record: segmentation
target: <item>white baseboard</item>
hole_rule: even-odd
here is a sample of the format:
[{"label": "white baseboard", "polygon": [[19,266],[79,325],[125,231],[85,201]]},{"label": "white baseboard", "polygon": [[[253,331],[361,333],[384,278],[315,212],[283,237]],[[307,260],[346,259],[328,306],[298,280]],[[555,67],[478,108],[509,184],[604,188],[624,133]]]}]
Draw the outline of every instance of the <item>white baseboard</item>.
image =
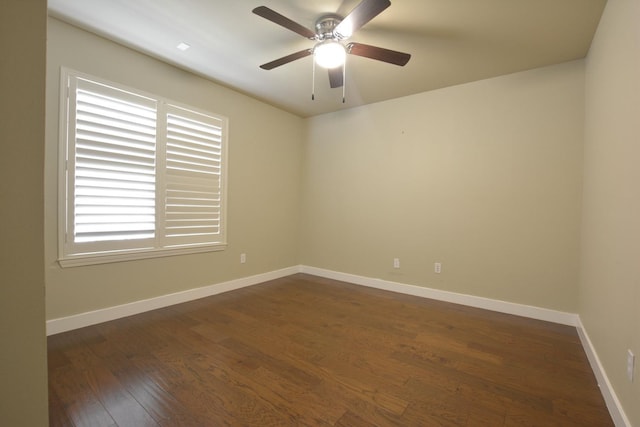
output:
[{"label": "white baseboard", "polygon": [[344,273],[308,266],[300,266],[300,272],[359,285],[411,295],[459,304],[556,323],[576,327],[582,344],[591,366],[610,414],[616,427],[632,427],[622,407],[580,319],[579,315],[542,308],[456,293],[361,276]]},{"label": "white baseboard", "polygon": [[254,285],[294,274],[300,271],[298,266],[283,269],[202,287],[125,304],[50,320],[46,321],[46,335],[51,335],[137,314],[152,310],[206,297]]},{"label": "white baseboard", "polygon": [[608,408],[616,427],[632,427],[623,409],[578,315],[554,310],[440,290],[345,273],[314,267],[300,265],[194,289],[125,304],[47,321],[46,328],[47,335],[51,335],[133,315],[246,287],[298,273],[303,273],[368,287],[448,302],[572,326],[576,327],[581,341]]},{"label": "white baseboard", "polygon": [[302,265],[296,266],[212,285],[115,306],[65,317],[48,320],[46,326],[47,335],[51,335],[133,315],[160,308],[226,292],[294,274],[300,272],[369,287],[475,307],[578,327],[578,316],[574,314],[480,297],[372,278]]},{"label": "white baseboard", "polygon": [[610,414],[616,427],[632,427],[612,386],[601,363],[596,351],[582,323],[579,318],[577,328],[579,336],[593,371]]},{"label": "white baseboard", "polygon": [[378,279],[344,273],[308,266],[301,266],[300,272],[350,283],[389,291],[454,303],[503,313],[516,315],[571,326],[577,326],[579,319],[577,314],[564,312],[526,305],[463,294]]}]

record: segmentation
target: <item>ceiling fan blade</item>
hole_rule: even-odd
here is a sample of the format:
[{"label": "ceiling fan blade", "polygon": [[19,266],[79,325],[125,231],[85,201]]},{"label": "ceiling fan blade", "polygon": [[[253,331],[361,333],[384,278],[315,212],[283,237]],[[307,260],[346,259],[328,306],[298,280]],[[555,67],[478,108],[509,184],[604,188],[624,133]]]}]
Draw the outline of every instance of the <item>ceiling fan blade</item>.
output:
[{"label": "ceiling fan blade", "polygon": [[315,39],[316,35],[315,32],[301,25],[265,6],[260,6],[253,9],[253,13],[279,25],[307,38],[311,39]]},{"label": "ceiling fan blade", "polygon": [[410,60],[411,56],[410,54],[369,45],[358,43],[352,43],[347,44],[347,52],[351,54],[381,61],[401,66],[404,66]]},{"label": "ceiling fan blade", "polygon": [[283,57],[262,65],[259,67],[265,70],[270,70],[280,66],[305,57],[311,55],[312,51],[311,49],[306,49]]},{"label": "ceiling fan blade", "polygon": [[343,78],[344,76],[344,70],[343,66],[328,69],[328,71],[330,86],[332,88],[342,87],[344,84]]},{"label": "ceiling fan blade", "polygon": [[390,0],[362,0],[338,25],[334,30],[334,34],[341,38],[348,38],[357,30],[363,26],[384,10],[391,5]]}]

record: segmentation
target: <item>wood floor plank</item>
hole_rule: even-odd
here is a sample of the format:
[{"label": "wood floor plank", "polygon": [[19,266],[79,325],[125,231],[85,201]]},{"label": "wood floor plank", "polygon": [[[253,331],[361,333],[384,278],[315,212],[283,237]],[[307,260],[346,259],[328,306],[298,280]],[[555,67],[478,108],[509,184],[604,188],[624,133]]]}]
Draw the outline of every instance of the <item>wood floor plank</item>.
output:
[{"label": "wood floor plank", "polygon": [[[66,366],[49,373],[49,382],[52,386],[53,390],[57,395],[66,413],[66,417],[76,426],[85,426],[108,427],[117,426],[115,421],[93,393],[86,381],[82,372],[76,372],[74,366]],[[64,416],[53,413],[50,418],[61,420]],[[54,411],[60,408],[60,404],[49,409]]]},{"label": "wood floor plank", "polygon": [[337,427],[375,427],[376,425],[361,418],[356,415],[351,411],[347,411],[337,422],[335,425]]},{"label": "wood floor plank", "polygon": [[251,287],[49,337],[50,420],[52,426],[216,426],[220,425],[271,426],[559,426],[607,427],[613,425],[576,332],[576,328],[363,287],[302,274],[298,274]]},{"label": "wood floor plank", "polygon": [[76,369],[83,372],[86,383],[98,400],[115,421],[118,426],[145,427],[151,427],[159,425],[120,383],[102,361],[85,345],[69,350],[66,353]]},{"label": "wood floor plank", "polygon": [[48,400],[50,416],[49,417],[49,427],[62,427],[71,426],[74,424],[69,417],[66,410],[64,405],[58,396],[57,391],[53,388],[49,388]]}]

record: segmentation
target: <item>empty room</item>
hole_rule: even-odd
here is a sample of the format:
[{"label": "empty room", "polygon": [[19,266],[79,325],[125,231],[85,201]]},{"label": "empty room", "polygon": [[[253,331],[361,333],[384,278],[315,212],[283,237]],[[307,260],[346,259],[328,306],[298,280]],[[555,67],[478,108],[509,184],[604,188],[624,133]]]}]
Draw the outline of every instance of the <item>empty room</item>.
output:
[{"label": "empty room", "polygon": [[[1,291],[3,380],[0,389],[0,424],[8,426],[625,426],[640,426],[640,214],[639,180],[640,132],[640,0],[492,0],[195,1],[11,0],[1,6],[3,111],[2,201],[3,246]],[[323,57],[335,47],[338,57]]]}]

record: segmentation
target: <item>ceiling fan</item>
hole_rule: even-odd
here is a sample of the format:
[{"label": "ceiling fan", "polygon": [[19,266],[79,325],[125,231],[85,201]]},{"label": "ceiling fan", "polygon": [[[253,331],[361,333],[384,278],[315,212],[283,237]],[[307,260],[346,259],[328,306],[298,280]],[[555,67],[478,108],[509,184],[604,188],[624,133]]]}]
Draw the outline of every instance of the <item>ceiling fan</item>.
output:
[{"label": "ceiling fan", "polygon": [[260,6],[253,9],[253,13],[275,23],[300,35],[316,42],[313,47],[293,53],[260,66],[263,70],[270,70],[302,58],[313,55],[315,64],[328,69],[330,88],[343,87],[343,103],[344,97],[345,59],[347,54],[369,58],[400,66],[404,66],[411,58],[410,54],[355,42],[344,43],[355,32],[391,5],[390,0],[363,0],[344,18],[336,14],[327,14],[320,17],[315,24],[315,31],[301,25],[265,6]]}]

